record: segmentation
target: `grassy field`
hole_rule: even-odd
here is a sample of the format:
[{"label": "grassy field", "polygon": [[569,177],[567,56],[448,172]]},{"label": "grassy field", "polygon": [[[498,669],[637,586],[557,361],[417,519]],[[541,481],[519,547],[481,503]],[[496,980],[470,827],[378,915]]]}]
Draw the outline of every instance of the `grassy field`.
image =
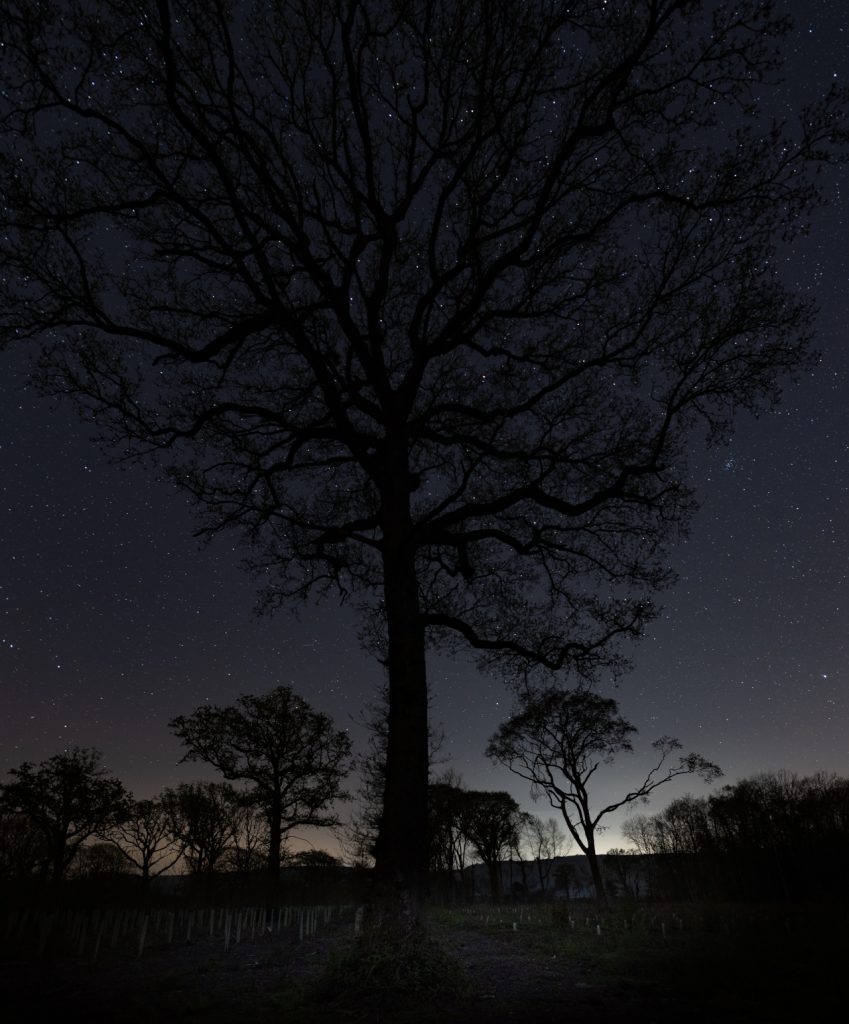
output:
[{"label": "grassy field", "polygon": [[849,957],[849,907],[736,905],[620,905],[603,912],[570,904],[539,907],[470,907],[432,911],[434,924],[448,934],[459,929],[470,930],[530,951],[539,958],[577,967],[587,983],[611,991],[642,991],[647,998],[658,996],[708,1010],[704,1017],[723,1021],[725,1013],[756,1021],[808,1020],[815,1010],[825,1012],[845,1006],[844,977]]}]

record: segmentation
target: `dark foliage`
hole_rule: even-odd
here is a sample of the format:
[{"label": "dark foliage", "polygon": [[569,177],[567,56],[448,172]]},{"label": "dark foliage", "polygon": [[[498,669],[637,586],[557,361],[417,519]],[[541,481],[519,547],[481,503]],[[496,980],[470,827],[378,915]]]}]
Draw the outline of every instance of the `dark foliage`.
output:
[{"label": "dark foliage", "polygon": [[651,890],[659,898],[693,899],[706,898],[777,900],[828,900],[849,898],[845,867],[849,853],[849,780],[833,775],[798,776],[788,771],[758,775],[724,787],[720,792],[706,798],[687,797],[674,801],[658,815],[630,819],[623,830],[639,851],[655,855],[649,861]]}]

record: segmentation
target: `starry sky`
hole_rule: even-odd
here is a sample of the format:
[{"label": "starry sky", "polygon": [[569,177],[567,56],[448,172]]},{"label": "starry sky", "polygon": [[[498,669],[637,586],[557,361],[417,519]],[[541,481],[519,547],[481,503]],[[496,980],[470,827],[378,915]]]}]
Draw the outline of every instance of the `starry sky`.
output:
[{"label": "starry sky", "polygon": [[[98,747],[108,768],[139,798],[206,774],[199,764],[178,765],[183,750],[166,723],[206,701],[222,704],[287,683],[364,744],[359,715],[382,681],[380,670],[358,647],[356,618],[331,602],[267,619],[254,616],[255,584],[239,567],[245,553],[226,536],[199,548],[187,500],[151,468],[111,464],[90,441],[90,428],[70,409],[40,397],[28,383],[25,351],[0,354],[0,773],[27,760],[38,761],[73,745]],[[722,766],[728,782],[764,770],[849,773],[849,402],[849,170],[829,170],[823,184],[831,206],[817,214],[811,234],[785,253],[784,274],[820,302],[817,342],[822,364],[785,392],[783,404],[773,414],[740,420],[732,444],[708,451],[694,446],[691,467],[701,505],[688,539],[671,551],[679,583],[662,597],[663,613],[632,653],[636,667],[616,685],[600,685],[639,729],[633,756],[624,756],[598,780],[597,801],[608,800],[646,773],[651,740],[668,733]],[[510,711],[510,696],[501,684],[480,676],[470,661],[433,657],[429,664],[434,718],[447,735],[439,757],[473,788],[506,789],[527,809],[548,816],[548,807],[530,802],[526,784],[483,758],[486,740]],[[842,0],[784,0],[796,21],[784,84],[772,103],[779,114],[849,78],[849,10]],[[645,811],[658,811],[675,795],[707,792],[699,780],[681,780],[659,791]],[[600,849],[622,843],[614,816]],[[334,849],[330,836],[311,836],[311,842]]]}]

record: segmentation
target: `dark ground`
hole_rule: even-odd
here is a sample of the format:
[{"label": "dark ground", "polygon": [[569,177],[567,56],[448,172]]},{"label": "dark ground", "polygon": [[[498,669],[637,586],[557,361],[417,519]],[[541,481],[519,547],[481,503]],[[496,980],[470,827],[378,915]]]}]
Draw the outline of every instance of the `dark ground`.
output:
[{"label": "dark ground", "polygon": [[[378,991],[354,999],[339,992],[338,978],[331,986],[324,982],[327,964],[351,941],[351,920],[333,922],[305,941],[286,933],[241,943],[224,952],[220,941],[202,937],[189,944],[149,947],[140,959],[128,951],[107,951],[96,964],[67,957],[44,961],[30,956],[0,960],[1,1017],[4,1021],[49,1024],[79,1021],[89,1024],[167,1024],[171,1022],[316,1024],[320,1021],[347,1024],[562,1024],[587,1024],[741,1024],[793,1020],[803,1024],[820,1018],[843,1019],[842,979],[825,970],[825,977],[812,977],[794,961],[773,965],[786,984],[774,993],[763,977],[751,977],[751,985],[717,966],[714,949],[706,949],[704,962],[683,986],[628,970],[609,980],[599,980],[598,957],[558,954],[511,931],[462,926],[436,916],[431,930],[461,963],[468,983],[465,993],[439,997],[420,996],[401,1005],[381,1005]],[[838,960],[849,964],[849,941],[843,951],[833,950]]]}]

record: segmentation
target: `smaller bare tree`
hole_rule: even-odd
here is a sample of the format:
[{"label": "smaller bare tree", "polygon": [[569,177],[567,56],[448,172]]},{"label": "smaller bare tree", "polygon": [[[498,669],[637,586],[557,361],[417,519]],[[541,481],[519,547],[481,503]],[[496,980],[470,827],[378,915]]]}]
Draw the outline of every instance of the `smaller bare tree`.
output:
[{"label": "smaller bare tree", "polygon": [[460,775],[450,768],[439,775],[430,783],[428,792],[430,853],[429,862],[432,875],[440,876],[447,882],[448,892],[453,893],[457,882],[462,889],[469,839],[466,826],[471,807],[467,790]]},{"label": "smaller bare tree", "polygon": [[523,818],[522,838],[532,860],[536,863],[541,892],[546,892],[554,861],[564,847],[567,854],[572,844],[572,839],[568,836],[555,818],[550,817],[545,821],[537,815],[527,814]]},{"label": "smaller bare tree", "polygon": [[166,811],[172,836],[183,848],[186,863],[193,876],[211,875],[221,864],[227,852],[233,848],[238,831],[238,813],[242,805],[240,793],[230,783],[212,782],[181,783],[176,789],[165,789],[162,798]]},{"label": "smaller bare tree", "polygon": [[183,854],[184,846],[172,833],[171,821],[165,805],[160,798],[132,800],[129,807],[127,818],[115,826],[111,839],[121,853],[141,874],[143,885],[146,889],[151,878],[160,875],[174,866]]},{"label": "smaller bare tree", "polygon": [[267,818],[263,810],[246,798],[234,811],[235,830],[233,847],[227,852],[227,865],[234,871],[245,873],[259,870],[267,866],[269,847],[269,830]]},{"label": "smaller bare tree", "polygon": [[722,775],[720,768],[697,753],[680,755],[674,763],[666,763],[683,746],[677,739],[665,736],[652,743],[659,759],[641,783],[620,798],[593,812],[590,805],[589,784],[600,765],[612,763],[617,754],[633,750],[630,737],[638,731],[619,714],[617,702],[584,689],[566,690],[552,689],[524,695],[516,711],[491,739],[486,752],[488,757],[532,783],[531,794],[535,800],[544,792],[550,803],[562,813],[566,827],[588,860],[598,901],[606,904],[605,888],[596,850],[595,837],[602,819],[622,807],[646,799],[651,792],[677,776],[695,774],[710,783]]}]

